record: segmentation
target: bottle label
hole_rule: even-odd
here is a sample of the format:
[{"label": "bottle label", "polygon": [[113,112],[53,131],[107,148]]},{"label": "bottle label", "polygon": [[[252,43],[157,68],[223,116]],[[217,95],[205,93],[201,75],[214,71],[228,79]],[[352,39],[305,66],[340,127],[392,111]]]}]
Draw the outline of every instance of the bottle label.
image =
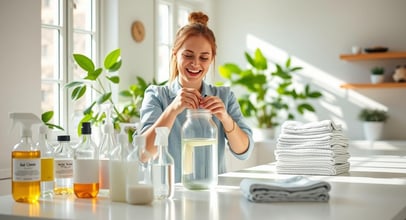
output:
[{"label": "bottle label", "polygon": [[25,182],[40,181],[41,177],[40,170],[41,172],[41,163],[40,159],[13,159],[13,181],[21,182]]},{"label": "bottle label", "polygon": [[49,181],[53,181],[54,179],[54,159],[52,158],[41,158],[41,181],[45,181],[43,182]]},{"label": "bottle label", "polygon": [[69,159],[65,160],[55,160],[55,177],[58,178],[72,178],[73,176],[73,161],[72,159]]},{"label": "bottle label", "polygon": [[74,183],[81,183],[85,184],[92,183],[98,183],[99,181],[99,160],[92,159],[76,159],[78,160],[74,160]]}]

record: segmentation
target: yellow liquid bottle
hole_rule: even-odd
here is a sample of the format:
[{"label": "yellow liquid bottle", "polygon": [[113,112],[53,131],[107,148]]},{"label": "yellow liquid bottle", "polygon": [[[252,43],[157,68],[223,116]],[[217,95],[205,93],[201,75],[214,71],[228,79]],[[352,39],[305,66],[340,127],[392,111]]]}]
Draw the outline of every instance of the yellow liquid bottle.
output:
[{"label": "yellow liquid bottle", "polygon": [[12,184],[12,194],[13,198],[16,202],[33,203],[37,202],[39,198],[41,193],[40,186],[40,151],[12,151],[12,171],[13,175]]},{"label": "yellow liquid bottle", "polygon": [[74,191],[75,195],[79,198],[96,198],[98,194],[99,190],[99,183],[81,184],[78,183],[77,185],[75,182],[74,187]]}]

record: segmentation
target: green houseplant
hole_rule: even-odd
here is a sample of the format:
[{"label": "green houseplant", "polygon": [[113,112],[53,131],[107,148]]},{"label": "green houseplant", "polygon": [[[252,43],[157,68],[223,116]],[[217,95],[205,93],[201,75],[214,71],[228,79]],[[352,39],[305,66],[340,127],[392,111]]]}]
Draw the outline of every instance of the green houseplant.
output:
[{"label": "green houseplant", "polygon": [[[76,63],[86,74],[82,79],[68,83],[65,87],[72,90],[71,95],[71,100],[76,101],[83,97],[88,91],[93,91],[97,96],[96,100],[91,103],[83,112],[83,116],[80,123],[89,121],[96,124],[102,123],[106,116],[104,112],[96,107],[106,103],[112,105],[112,116],[115,129],[120,129],[120,124],[125,123],[133,123],[136,118],[139,118],[139,107],[144,96],[144,92],[147,87],[152,84],[161,85],[167,82],[157,83],[154,78],[153,81],[149,83],[141,77],[136,77],[137,81],[135,84],[130,85],[128,89],[119,92],[119,96],[123,98],[126,102],[121,109],[119,103],[115,103],[112,97],[112,86],[117,85],[120,81],[120,77],[116,72],[120,69],[122,62],[120,49],[115,49],[107,54],[104,60],[103,67],[95,67],[95,62],[88,57],[82,54],[74,54],[73,57]],[[134,130],[129,130],[128,133],[130,142],[131,141]],[[78,124],[78,133],[80,134],[80,127]]]},{"label": "green houseplant", "polygon": [[373,67],[370,71],[371,71],[371,82],[375,84],[378,83],[380,83],[384,81],[384,75],[385,69],[383,67],[375,66],[377,67]]},{"label": "green houseplant", "polygon": [[368,108],[364,108],[359,112],[358,117],[363,123],[364,134],[366,139],[371,141],[378,140],[382,138],[383,128],[384,123],[389,117],[387,111],[376,109]]},{"label": "green houseplant", "polygon": [[[242,113],[245,117],[256,119],[256,126],[259,128],[273,128],[279,125],[283,120],[288,119],[294,120],[296,112],[303,115],[306,111],[314,112],[315,110],[311,104],[306,101],[309,99],[317,99],[323,95],[318,91],[312,91],[309,84],[306,84],[303,91],[300,91],[294,87],[292,75],[297,71],[301,70],[303,67],[295,67],[291,66],[291,60],[289,57],[283,65],[275,63],[275,70],[269,70],[268,61],[258,47],[253,54],[245,53],[245,57],[249,64],[249,68],[242,68],[234,63],[226,63],[219,67],[220,75],[227,81],[223,84],[228,84],[233,87],[243,87],[246,91],[238,97],[238,101],[241,107]],[[283,111],[286,117],[281,116]]]}]

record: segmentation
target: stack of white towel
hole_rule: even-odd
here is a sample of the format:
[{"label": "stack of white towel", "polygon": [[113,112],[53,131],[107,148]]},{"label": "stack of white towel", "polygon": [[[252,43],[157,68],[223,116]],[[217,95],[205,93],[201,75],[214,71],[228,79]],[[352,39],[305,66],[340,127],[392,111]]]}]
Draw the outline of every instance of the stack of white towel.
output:
[{"label": "stack of white towel", "polygon": [[282,124],[281,131],[277,141],[277,146],[275,152],[277,173],[286,174],[311,175],[337,175],[343,173],[348,172],[350,165],[348,161],[350,155],[348,152],[348,139],[344,135],[341,126],[335,123],[331,120],[325,120],[316,122],[304,123],[296,121],[287,121]]}]

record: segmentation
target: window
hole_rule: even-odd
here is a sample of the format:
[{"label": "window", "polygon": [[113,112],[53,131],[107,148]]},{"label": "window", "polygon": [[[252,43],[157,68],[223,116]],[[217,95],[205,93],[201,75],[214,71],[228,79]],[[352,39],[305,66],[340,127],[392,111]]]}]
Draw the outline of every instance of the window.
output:
[{"label": "window", "polygon": [[54,114],[53,123],[60,125],[71,135],[75,135],[78,122],[84,108],[90,101],[91,97],[87,97],[72,105],[68,91],[63,86],[68,82],[79,78],[81,73],[76,70],[72,57],[72,53],[82,53],[96,60],[98,38],[96,32],[98,23],[96,19],[97,9],[97,0],[42,0],[42,39],[41,80],[42,102],[41,104],[42,112],[53,110]]},{"label": "window", "polygon": [[192,5],[183,1],[175,0],[159,0],[159,2],[157,5],[158,9],[157,28],[157,56],[156,61],[157,65],[157,76],[156,76],[158,83],[169,79],[170,69],[170,62],[173,39],[178,29],[188,23],[188,19],[189,13],[193,11],[193,8],[196,8],[196,5]]}]

